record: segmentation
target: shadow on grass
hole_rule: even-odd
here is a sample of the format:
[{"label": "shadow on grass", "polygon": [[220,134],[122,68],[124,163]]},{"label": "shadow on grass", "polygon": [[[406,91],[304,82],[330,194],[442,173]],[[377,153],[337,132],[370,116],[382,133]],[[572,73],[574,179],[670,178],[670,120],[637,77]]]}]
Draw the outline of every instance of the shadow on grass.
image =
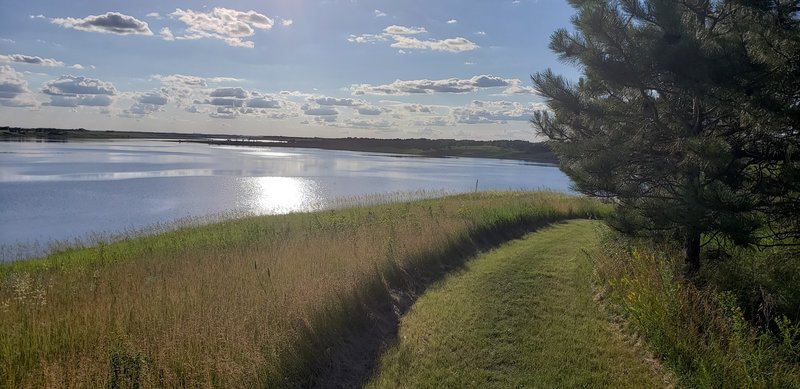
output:
[{"label": "shadow on grass", "polygon": [[383,352],[396,342],[401,317],[428,287],[452,271],[463,268],[464,264],[478,254],[551,224],[578,217],[538,217],[526,217],[474,229],[454,239],[445,247],[408,258],[412,266],[400,267],[394,260],[388,269],[376,269],[375,281],[354,295],[341,297],[338,306],[330,307],[310,323],[298,323],[305,338],[298,343],[309,345],[302,348],[298,355],[287,355],[280,359],[289,362],[281,370],[287,374],[283,377],[267,378],[268,386],[289,387],[339,388],[362,387],[370,378]]}]

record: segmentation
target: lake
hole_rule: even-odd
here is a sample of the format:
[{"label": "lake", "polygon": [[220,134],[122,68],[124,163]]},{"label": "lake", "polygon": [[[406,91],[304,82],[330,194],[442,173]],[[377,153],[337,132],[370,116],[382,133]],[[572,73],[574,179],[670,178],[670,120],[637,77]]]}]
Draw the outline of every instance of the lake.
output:
[{"label": "lake", "polygon": [[179,220],[249,214],[276,214],[325,208],[341,204],[341,198],[398,192],[426,191],[418,196],[475,191],[476,181],[480,190],[521,190],[544,189],[568,192],[570,181],[557,167],[516,161],[470,158],[428,158],[358,152],[309,149],[229,146],[140,140],[115,140],[76,142],[0,142],[0,246],[4,246],[5,258],[24,254],[9,254],[10,247],[28,250],[24,255],[39,255],[48,242],[108,236],[125,231],[136,231]]}]

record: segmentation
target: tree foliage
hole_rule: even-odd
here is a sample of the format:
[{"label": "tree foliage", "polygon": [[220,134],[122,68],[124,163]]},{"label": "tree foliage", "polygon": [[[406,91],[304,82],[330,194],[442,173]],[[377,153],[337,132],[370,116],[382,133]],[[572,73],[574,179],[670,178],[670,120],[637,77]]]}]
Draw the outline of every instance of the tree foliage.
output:
[{"label": "tree foliage", "polygon": [[550,47],[562,61],[580,67],[584,75],[573,83],[549,70],[533,75],[534,84],[547,100],[551,112],[538,112],[532,121],[560,157],[563,170],[574,180],[576,189],[588,195],[612,199],[618,206],[611,224],[619,230],[633,234],[664,235],[678,239],[686,244],[688,263],[698,267],[701,242],[722,238],[738,245],[796,244],[800,231],[800,87],[800,0],[569,0],[578,13],[573,18],[574,32],[563,28],[552,35]]}]

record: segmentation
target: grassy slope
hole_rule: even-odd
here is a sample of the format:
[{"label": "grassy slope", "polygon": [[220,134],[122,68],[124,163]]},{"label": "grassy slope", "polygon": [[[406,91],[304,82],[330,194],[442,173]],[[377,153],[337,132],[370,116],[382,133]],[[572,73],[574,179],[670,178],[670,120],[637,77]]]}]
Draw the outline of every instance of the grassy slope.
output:
[{"label": "grassy slope", "polygon": [[613,330],[593,299],[590,285],[591,267],[582,250],[595,250],[598,241],[591,221],[575,221],[531,234],[524,239],[511,242],[468,263],[465,271],[446,278],[420,298],[401,323],[400,340],[383,358],[379,371],[371,383],[371,387],[631,387],[635,388],[664,386],[662,382],[638,354]]},{"label": "grassy slope", "polygon": [[351,369],[352,364],[335,353],[345,338],[372,326],[376,307],[390,306],[392,290],[414,290],[416,282],[458,264],[484,243],[509,237],[509,233],[565,219],[599,214],[603,211],[590,200],[549,193],[491,193],[465,195],[416,202],[290,215],[250,218],[54,254],[48,258],[0,266],[0,387],[102,387],[138,383],[147,386],[212,386],[233,387],[282,386],[297,382],[298,377],[324,377],[315,367],[322,365]]}]

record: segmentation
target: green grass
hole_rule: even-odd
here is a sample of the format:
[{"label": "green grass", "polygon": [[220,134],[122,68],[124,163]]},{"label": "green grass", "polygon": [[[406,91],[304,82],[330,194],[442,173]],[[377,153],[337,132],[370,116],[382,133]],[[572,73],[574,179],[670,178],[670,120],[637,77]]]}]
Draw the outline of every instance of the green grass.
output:
[{"label": "green grass", "polygon": [[465,269],[444,279],[426,292],[402,320],[398,343],[387,352],[369,387],[439,388],[604,387],[624,387],[639,388],[664,386],[662,379],[644,359],[643,355],[624,341],[594,300],[591,285],[592,270],[584,250],[595,250],[598,244],[594,222],[574,221],[531,234],[468,262]]},{"label": "green grass", "polygon": [[[798,364],[800,345],[800,326],[784,317],[773,317],[776,335],[747,321],[742,303],[749,298],[740,295],[757,294],[765,299],[764,310],[775,309],[766,304],[776,291],[788,298],[795,287],[791,282],[797,279],[796,264],[788,262],[768,264],[765,258],[753,257],[732,258],[721,264],[705,263],[699,278],[705,278],[705,286],[685,277],[682,250],[670,245],[627,239],[609,232],[604,238],[602,246],[592,256],[598,282],[610,307],[626,319],[629,329],[641,335],[650,350],[672,370],[681,386],[703,388],[800,388],[800,368]],[[791,284],[774,288],[782,280]],[[754,286],[758,288],[757,293],[749,290]]]},{"label": "green grass", "polygon": [[337,350],[350,348],[353,337],[379,324],[383,308],[391,305],[394,291],[412,293],[428,280],[439,276],[483,247],[558,220],[601,216],[605,209],[591,200],[556,193],[481,193],[403,203],[278,216],[253,217],[84,248],[67,249],[45,258],[0,265],[0,387],[108,387],[138,385],[149,387],[275,387],[307,384],[325,376],[324,367],[337,363],[348,365],[349,360],[337,360]]}]

